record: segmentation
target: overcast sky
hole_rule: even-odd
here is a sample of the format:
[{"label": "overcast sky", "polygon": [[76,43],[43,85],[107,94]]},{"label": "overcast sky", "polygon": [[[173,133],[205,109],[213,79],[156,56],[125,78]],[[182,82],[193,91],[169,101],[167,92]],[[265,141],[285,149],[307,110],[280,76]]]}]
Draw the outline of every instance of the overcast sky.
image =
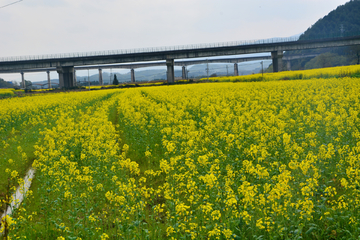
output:
[{"label": "overcast sky", "polygon": [[[180,45],[262,39],[277,37],[289,37],[303,32],[318,20],[340,5],[345,4],[348,0],[223,0],[101,0],[24,0],[6,7],[2,7],[18,0],[0,0],[0,57],[95,51]],[[14,80],[4,75],[0,76],[6,80]]]}]

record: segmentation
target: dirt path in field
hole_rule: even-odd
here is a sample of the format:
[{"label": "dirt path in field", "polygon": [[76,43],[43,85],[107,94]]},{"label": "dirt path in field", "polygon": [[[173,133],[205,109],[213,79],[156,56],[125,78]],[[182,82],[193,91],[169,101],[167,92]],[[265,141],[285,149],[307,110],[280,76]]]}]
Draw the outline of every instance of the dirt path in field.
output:
[{"label": "dirt path in field", "polygon": [[0,226],[0,236],[2,235],[4,223],[3,221],[6,220],[3,218],[7,215],[11,215],[13,211],[14,210],[19,207],[31,185],[31,183],[35,173],[35,169],[31,168],[30,168],[27,173],[24,179],[24,183],[19,186],[18,187],[16,191],[12,196],[11,203],[7,208],[6,210],[1,216],[0,221],[1,219]]}]

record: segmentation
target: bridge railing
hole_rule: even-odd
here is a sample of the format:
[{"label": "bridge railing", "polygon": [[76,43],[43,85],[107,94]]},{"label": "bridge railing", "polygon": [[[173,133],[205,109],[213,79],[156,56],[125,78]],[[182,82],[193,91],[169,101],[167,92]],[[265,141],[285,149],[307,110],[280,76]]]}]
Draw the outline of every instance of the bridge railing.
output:
[{"label": "bridge railing", "polygon": [[284,42],[297,41],[300,37],[289,37],[287,38],[275,38],[256,40],[239,41],[223,42],[216,43],[198,44],[187,45],[169,46],[162,47],[142,48],[129,49],[113,50],[103,51],[81,52],[57,54],[36,55],[18,56],[4,57],[0,58],[0,62],[7,62],[33,60],[58,59],[84,57],[104,56],[111,55],[131,54],[138,53],[149,53],[169,51],[184,50],[189,50],[209,48],[223,47],[242,46],[257,44],[277,43]]}]

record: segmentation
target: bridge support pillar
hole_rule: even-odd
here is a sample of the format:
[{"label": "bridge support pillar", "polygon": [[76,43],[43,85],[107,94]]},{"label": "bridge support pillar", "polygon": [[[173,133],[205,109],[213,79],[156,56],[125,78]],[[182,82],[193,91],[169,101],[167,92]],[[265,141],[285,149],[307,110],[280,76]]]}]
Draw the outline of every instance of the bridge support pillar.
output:
[{"label": "bridge support pillar", "polygon": [[133,69],[131,69],[131,82],[134,83],[135,83],[135,70]]},{"label": "bridge support pillar", "polygon": [[239,74],[238,69],[238,65],[236,62],[234,65],[234,76],[238,76]]},{"label": "bridge support pillar", "polygon": [[73,74],[74,78],[73,82],[74,86],[77,86],[77,79],[76,75],[76,71],[74,68],[74,73]]},{"label": "bridge support pillar", "polygon": [[275,51],[271,52],[273,68],[273,72],[281,72],[283,70],[282,63],[283,51]]},{"label": "bridge support pillar", "polygon": [[291,71],[291,62],[289,59],[287,62],[287,70],[290,71]]},{"label": "bridge support pillar", "polygon": [[175,82],[174,69],[174,59],[168,59],[166,60],[167,70],[167,82],[169,83],[173,83]]},{"label": "bridge support pillar", "polygon": [[24,72],[21,72],[22,82],[22,87],[25,89],[26,88],[25,83]]},{"label": "bridge support pillar", "polygon": [[51,84],[50,71],[47,71],[48,87],[50,90],[51,88]]},{"label": "bridge support pillar", "polygon": [[182,68],[182,79],[186,79],[186,68],[184,65]]},{"label": "bridge support pillar", "polygon": [[62,88],[70,88],[75,86],[74,81],[74,67],[57,67],[57,69],[56,69],[59,75],[59,87]]},{"label": "bridge support pillar", "polygon": [[98,69],[99,73],[99,83],[102,87],[103,83],[103,80],[102,69],[100,68]]}]

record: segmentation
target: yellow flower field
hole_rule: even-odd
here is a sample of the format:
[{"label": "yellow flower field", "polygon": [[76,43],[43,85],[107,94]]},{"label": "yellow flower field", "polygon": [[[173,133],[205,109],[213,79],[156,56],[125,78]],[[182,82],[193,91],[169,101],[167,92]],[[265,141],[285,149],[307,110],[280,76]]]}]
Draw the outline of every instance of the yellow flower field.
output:
[{"label": "yellow flower field", "polygon": [[[360,235],[359,217],[360,203],[360,117],[360,78],[337,78],[247,83],[213,83],[116,90],[108,90],[61,94],[50,94],[23,99],[0,100],[8,106],[1,112],[0,119],[3,127],[0,132],[4,146],[16,135],[16,131],[24,131],[24,135],[36,133],[24,129],[37,125],[39,129],[32,165],[37,171],[32,188],[22,206],[8,220],[10,227],[8,236],[12,239],[140,239],[358,239]],[[0,161],[8,170],[4,174],[19,181],[19,174],[11,174],[17,169],[4,156]],[[23,143],[18,138],[16,148]]]},{"label": "yellow flower field", "polygon": [[0,98],[3,97],[9,97],[14,96],[14,89],[0,89]]},{"label": "yellow flower field", "polygon": [[352,77],[357,76],[355,77],[360,77],[360,65],[351,65],[353,66],[348,66],[334,67],[318,69],[305,70],[287,71],[280,72],[274,73],[263,73],[265,74],[259,73],[250,75],[232,76],[219,77],[203,78],[199,81],[204,81],[208,80],[212,82],[246,82],[265,81],[284,80],[288,80],[311,79],[316,78],[320,79],[325,78],[335,78]]}]

